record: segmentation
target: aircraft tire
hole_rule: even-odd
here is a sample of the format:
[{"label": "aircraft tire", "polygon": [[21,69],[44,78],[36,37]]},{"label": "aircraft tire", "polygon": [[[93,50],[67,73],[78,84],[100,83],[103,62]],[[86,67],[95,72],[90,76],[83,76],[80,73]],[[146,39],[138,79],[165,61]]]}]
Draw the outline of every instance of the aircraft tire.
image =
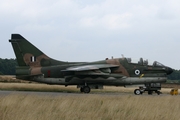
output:
[{"label": "aircraft tire", "polygon": [[142,94],[140,90],[141,89],[135,89],[134,92],[135,95],[139,95]]},{"label": "aircraft tire", "polygon": [[85,93],[89,93],[91,89],[90,88],[89,86],[84,86],[83,91]]},{"label": "aircraft tire", "polygon": [[82,86],[80,89],[81,94],[83,91],[84,93],[84,90]]},{"label": "aircraft tire", "polygon": [[151,95],[152,95],[153,91],[148,91],[148,94]]}]

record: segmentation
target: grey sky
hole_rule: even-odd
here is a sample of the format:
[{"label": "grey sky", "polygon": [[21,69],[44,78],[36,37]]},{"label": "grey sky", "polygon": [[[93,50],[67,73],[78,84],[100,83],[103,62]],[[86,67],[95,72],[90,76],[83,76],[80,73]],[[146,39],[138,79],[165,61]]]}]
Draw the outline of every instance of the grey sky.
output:
[{"label": "grey sky", "polygon": [[138,58],[142,57],[152,61],[156,60],[166,65],[176,69],[180,69],[180,53],[179,55],[180,47],[179,42],[180,36],[179,32],[180,30],[180,0],[110,0],[52,0],[54,1],[46,0],[18,0],[14,1],[10,0],[0,0],[0,31],[1,33],[0,38],[1,42],[0,47],[0,58],[15,58],[11,45],[8,41],[12,33],[19,33],[27,39],[50,57],[60,60],[69,61],[93,61],[102,60],[108,57],[111,58],[111,57],[120,58],[122,53],[126,57]]}]

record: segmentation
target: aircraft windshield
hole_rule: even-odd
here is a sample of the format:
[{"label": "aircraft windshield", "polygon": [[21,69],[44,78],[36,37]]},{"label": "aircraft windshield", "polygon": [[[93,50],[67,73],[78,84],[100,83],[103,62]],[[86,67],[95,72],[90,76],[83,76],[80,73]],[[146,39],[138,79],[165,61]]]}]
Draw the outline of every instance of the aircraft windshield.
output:
[{"label": "aircraft windshield", "polygon": [[156,61],[153,63],[153,66],[159,66],[160,67],[164,66],[164,65]]},{"label": "aircraft windshield", "polygon": [[149,59],[144,59],[143,61],[143,58],[138,59],[140,60],[136,59],[126,58],[129,64],[130,63],[142,65],[156,66],[164,66],[164,65],[156,61],[155,62],[149,61],[147,60]]}]

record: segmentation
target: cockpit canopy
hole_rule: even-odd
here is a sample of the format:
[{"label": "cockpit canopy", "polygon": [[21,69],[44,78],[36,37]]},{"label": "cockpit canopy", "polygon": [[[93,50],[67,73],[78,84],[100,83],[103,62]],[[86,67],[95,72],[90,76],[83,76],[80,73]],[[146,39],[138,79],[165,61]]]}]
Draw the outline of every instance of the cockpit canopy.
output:
[{"label": "cockpit canopy", "polygon": [[156,61],[153,62],[149,61],[148,60],[148,59],[143,60],[143,58],[141,58],[138,60],[136,59],[126,58],[128,62],[129,63],[143,65],[153,66],[156,67],[154,66],[159,67],[163,67],[164,65]]}]

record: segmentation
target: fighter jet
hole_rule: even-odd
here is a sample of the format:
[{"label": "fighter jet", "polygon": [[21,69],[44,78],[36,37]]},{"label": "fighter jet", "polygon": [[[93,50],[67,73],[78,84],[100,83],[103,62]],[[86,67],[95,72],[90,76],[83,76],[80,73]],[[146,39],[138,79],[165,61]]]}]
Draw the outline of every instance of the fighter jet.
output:
[{"label": "fighter jet", "polygon": [[148,62],[148,60],[143,60],[141,57],[137,62],[133,59],[124,57],[120,58],[116,58],[106,59],[100,61],[90,62],[68,62],[60,61],[53,59],[49,57],[32,44],[22,36],[19,34],[12,34],[9,42],[11,42],[18,64],[16,68],[16,78],[25,80],[32,81],[49,84],[65,85],[66,86],[73,85],[77,85],[77,88],[80,88],[80,92],[89,93],[93,89],[102,89],[104,85],[109,86],[119,86],[140,85],[144,85],[139,87],[139,89],[135,89],[134,92],[137,95],[144,93],[146,90],[150,95],[154,91],[159,94],[160,94],[161,83],[166,82],[167,78],[167,75],[171,74],[174,71],[170,68],[156,61],[152,63]]}]

